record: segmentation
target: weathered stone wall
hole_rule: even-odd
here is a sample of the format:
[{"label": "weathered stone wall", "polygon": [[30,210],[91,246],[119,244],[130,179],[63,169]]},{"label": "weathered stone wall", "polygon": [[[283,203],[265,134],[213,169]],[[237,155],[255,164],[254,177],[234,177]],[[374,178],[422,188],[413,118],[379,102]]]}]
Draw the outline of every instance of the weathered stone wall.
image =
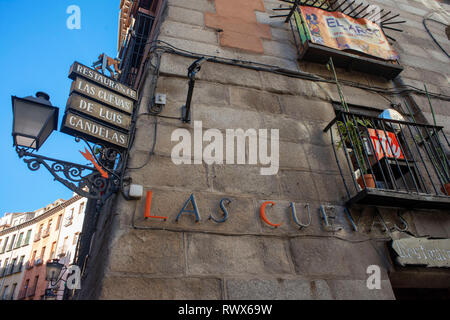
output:
[{"label": "weathered stone wall", "polygon": [[[86,271],[104,275],[103,281],[97,280],[94,297],[105,299],[394,299],[387,272],[393,267],[385,247],[388,235],[378,227],[369,231],[374,215],[373,209],[367,208],[351,212],[360,219],[359,232],[354,232],[344,212],[343,205],[347,197],[331,145],[330,135],[322,130],[336,115],[330,101],[340,101],[335,84],[299,79],[278,74],[206,61],[198,75],[193,98],[192,121],[202,121],[203,129],[217,128],[225,135],[225,129],[279,129],[280,145],[280,168],[276,175],[261,176],[258,165],[201,164],[175,165],[171,158],[172,149],[177,142],[171,142],[171,133],[178,128],[185,128],[193,133],[193,124],[183,124],[178,120],[145,115],[152,93],[152,74],[148,75],[140,91],[141,101],[135,141],[131,149],[129,167],[142,167],[126,172],[132,181],[153,192],[151,215],[168,216],[167,221],[144,218],[145,198],[129,202],[120,195],[108,215],[116,219],[115,223],[101,223],[97,234],[102,235],[102,225],[110,225],[111,240],[94,242],[95,251],[102,255],[98,265],[90,265]],[[256,22],[270,26],[271,38],[262,38],[263,53],[256,53],[220,46],[220,32],[205,26],[205,15],[215,14],[215,0],[170,0],[167,15],[161,29],[160,39],[178,48],[201,54],[252,61],[329,77],[325,66],[299,61],[288,26],[279,20],[269,19],[270,9],[279,6],[279,1],[263,0],[266,12],[255,11]],[[398,48],[405,70],[401,75],[403,82],[422,89],[425,81],[430,92],[448,94],[448,58],[442,54],[423,28],[421,16],[431,10],[418,1],[379,1],[380,6],[400,13],[407,21],[404,34],[396,35]],[[167,104],[160,115],[179,118],[188,90],[187,68],[195,60],[170,53],[163,53],[156,92],[167,94]],[[450,237],[450,216],[445,212],[407,211],[404,216],[409,225],[409,231],[418,236]],[[345,85],[343,89],[347,103],[384,110],[390,106],[390,102],[380,94]],[[385,88],[394,88],[399,84],[374,76],[338,69],[338,78]],[[449,137],[450,117],[448,101],[433,98],[439,124],[444,126]],[[382,290],[369,290],[366,286],[368,265],[379,265],[382,271]],[[334,207],[334,224],[343,227],[338,232],[324,228],[319,208],[322,204]],[[176,217],[192,192],[195,196],[201,218],[199,222],[185,212],[176,223]],[[312,221],[310,227],[298,230],[288,209],[291,201],[295,203],[298,216],[304,224],[307,220],[305,204],[310,204]],[[212,215],[220,217],[219,203],[224,197],[233,200],[228,208],[230,218],[223,224],[207,219]],[[417,114],[430,121],[429,107],[425,96],[413,94]],[[258,210],[264,201],[275,201],[276,205],[267,209],[267,216],[275,223],[283,223],[279,228],[270,227],[261,220]],[[390,229],[399,223],[395,209],[380,209]],[[386,96],[394,102],[402,102],[401,96]],[[449,51],[449,43],[441,35],[439,39]],[[155,139],[156,143],[154,155],[147,161]],[[435,25],[435,32],[442,32],[440,25]],[[350,179],[348,169],[343,172]]]}]

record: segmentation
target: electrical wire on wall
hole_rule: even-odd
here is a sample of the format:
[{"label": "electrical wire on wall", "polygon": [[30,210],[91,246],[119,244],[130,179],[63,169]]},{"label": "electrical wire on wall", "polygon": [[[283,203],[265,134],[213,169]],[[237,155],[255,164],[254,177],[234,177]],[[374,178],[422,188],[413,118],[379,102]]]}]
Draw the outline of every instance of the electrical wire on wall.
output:
[{"label": "electrical wire on wall", "polygon": [[[323,77],[303,71],[296,71],[283,68],[276,66],[264,64],[237,59],[232,59],[209,55],[196,53],[176,47],[167,42],[160,40],[156,40],[149,43],[154,43],[151,48],[151,51],[160,51],[181,56],[188,58],[197,59],[204,57],[210,62],[212,62],[241,67],[257,71],[269,72],[294,78],[297,78],[311,81],[329,83],[334,83],[334,79],[327,77]],[[377,93],[388,95],[399,95],[411,93],[426,95],[425,90],[418,88],[414,86],[405,84],[398,88],[394,88],[388,89],[381,87],[366,85],[348,80],[341,80],[341,83],[353,87]],[[429,96],[444,100],[450,101],[450,95],[429,92]],[[159,45],[160,43],[164,45]]]},{"label": "electrical wire on wall", "polygon": [[443,25],[449,28],[449,24],[435,19],[430,18],[435,14],[440,13],[444,15],[439,17],[441,17],[441,18],[445,16],[449,16],[449,15],[446,11],[441,9],[442,10],[435,10],[425,15],[422,21],[424,27],[427,32],[432,39],[436,44],[446,55],[446,56],[450,58],[450,56],[448,52],[441,45],[434,36],[426,23],[426,21],[431,21],[436,22]]}]

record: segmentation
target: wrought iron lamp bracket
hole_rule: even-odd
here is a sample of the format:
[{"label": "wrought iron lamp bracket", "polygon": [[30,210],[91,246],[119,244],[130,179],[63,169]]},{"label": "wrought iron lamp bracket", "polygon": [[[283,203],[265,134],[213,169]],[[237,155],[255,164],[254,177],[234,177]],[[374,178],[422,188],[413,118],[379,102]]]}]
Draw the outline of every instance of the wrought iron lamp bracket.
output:
[{"label": "wrought iron lamp bracket", "polygon": [[[27,148],[15,147],[19,157],[23,159],[31,171],[37,171],[43,166],[51,173],[55,180],[61,183],[74,192],[89,199],[101,200],[103,202],[119,189],[120,183],[120,176],[116,170],[107,168],[113,168],[117,160],[117,156],[121,156],[121,153],[117,150],[100,145],[97,145],[99,149],[96,147],[92,148],[87,141],[83,139],[89,147],[92,153],[100,166],[108,172],[108,178],[103,177],[96,168],[88,166],[52,158],[36,154],[29,152]],[[76,141],[81,141],[77,136]],[[100,154],[99,159],[95,154]]]}]

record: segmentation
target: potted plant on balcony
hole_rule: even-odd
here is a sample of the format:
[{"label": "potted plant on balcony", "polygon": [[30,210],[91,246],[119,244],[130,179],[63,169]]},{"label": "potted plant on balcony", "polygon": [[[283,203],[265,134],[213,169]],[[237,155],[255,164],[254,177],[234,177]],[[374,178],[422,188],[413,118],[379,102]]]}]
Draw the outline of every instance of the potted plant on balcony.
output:
[{"label": "potted plant on balcony", "polygon": [[[350,118],[343,114],[343,121],[337,121],[336,123],[343,139],[338,144],[338,149],[346,143],[346,147],[350,144],[353,148],[352,160],[354,167],[359,167],[359,177],[356,179],[362,190],[366,187],[371,188],[375,188],[375,177],[369,171],[368,163],[364,159],[364,149],[366,147],[359,131],[361,126],[364,127],[372,127],[371,121],[367,119],[362,119],[356,116],[353,121],[346,121]],[[332,71],[334,76],[342,106],[345,112],[349,112],[350,111],[346,103],[345,98],[339,84],[333,62],[331,56],[327,66],[328,70]]]},{"label": "potted plant on balcony", "polygon": [[337,121],[338,130],[341,132],[342,138],[338,145],[338,149],[346,143],[352,145],[352,162],[353,166],[359,168],[355,171],[358,172],[359,170],[359,177],[357,178],[357,182],[363,190],[365,186],[369,188],[375,188],[375,179],[373,175],[369,171],[369,164],[365,161],[364,156],[364,148],[366,148],[363,138],[360,138],[360,133],[357,131],[360,130],[359,126],[368,127],[372,126],[370,120],[364,119],[356,118],[356,124],[353,122],[341,121]]}]

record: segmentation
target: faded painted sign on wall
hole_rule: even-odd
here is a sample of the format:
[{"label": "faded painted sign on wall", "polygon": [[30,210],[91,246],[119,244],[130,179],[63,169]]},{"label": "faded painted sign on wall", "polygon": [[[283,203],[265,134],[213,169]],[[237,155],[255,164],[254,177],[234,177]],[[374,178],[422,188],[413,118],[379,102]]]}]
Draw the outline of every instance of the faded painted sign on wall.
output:
[{"label": "faded painted sign on wall", "polygon": [[425,265],[428,267],[450,267],[450,239],[438,239],[416,238],[412,237],[410,238],[406,238],[395,240],[393,240],[392,247],[398,256],[397,261],[401,266],[410,265]]},{"label": "faded painted sign on wall", "polygon": [[352,50],[360,52],[386,60],[396,60],[399,58],[397,53],[391,47],[380,27],[375,23],[367,19],[362,18],[356,19],[350,17],[340,12],[330,12],[318,8],[306,6],[300,6],[301,16],[307,31],[309,40],[313,43],[340,50]]}]

